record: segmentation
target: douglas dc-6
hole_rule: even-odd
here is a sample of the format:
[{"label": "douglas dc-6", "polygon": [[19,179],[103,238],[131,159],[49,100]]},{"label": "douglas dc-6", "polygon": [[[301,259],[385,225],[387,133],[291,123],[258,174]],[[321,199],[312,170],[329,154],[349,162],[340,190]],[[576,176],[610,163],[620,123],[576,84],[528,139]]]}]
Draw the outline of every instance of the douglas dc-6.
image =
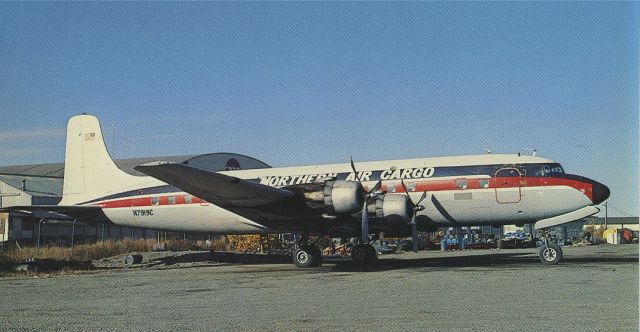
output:
[{"label": "douglas dc-6", "polygon": [[108,154],[97,117],[82,114],[69,119],[67,130],[63,194],[61,202],[54,206],[25,206],[8,208],[19,211],[48,211],[73,217],[125,226],[184,232],[202,232],[222,234],[297,233],[301,235],[292,259],[297,267],[310,267],[320,265],[322,257],[320,251],[308,241],[308,235],[326,235],[361,238],[351,254],[354,263],[364,265],[374,262],[377,254],[370,241],[382,232],[389,236],[413,238],[415,247],[417,231],[432,231],[439,227],[452,227],[533,223],[545,234],[539,257],[543,263],[554,264],[562,260],[561,248],[548,240],[548,228],[580,219],[598,212],[597,205],[609,198],[609,190],[605,185],[584,177],[565,173],[560,164],[548,159],[517,154],[491,154],[336,164],[211,172],[186,165],[161,161],[140,165],[134,169],[150,176],[133,176],[119,169]]}]

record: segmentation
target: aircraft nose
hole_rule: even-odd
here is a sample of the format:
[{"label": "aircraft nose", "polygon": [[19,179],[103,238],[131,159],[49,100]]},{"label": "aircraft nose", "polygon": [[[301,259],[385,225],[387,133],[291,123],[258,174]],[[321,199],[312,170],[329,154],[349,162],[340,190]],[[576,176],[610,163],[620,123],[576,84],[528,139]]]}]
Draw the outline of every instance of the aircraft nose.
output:
[{"label": "aircraft nose", "polygon": [[592,189],[593,201],[594,205],[597,205],[603,202],[608,199],[610,195],[610,191],[608,187],[598,182],[594,181],[593,181],[592,185]]}]

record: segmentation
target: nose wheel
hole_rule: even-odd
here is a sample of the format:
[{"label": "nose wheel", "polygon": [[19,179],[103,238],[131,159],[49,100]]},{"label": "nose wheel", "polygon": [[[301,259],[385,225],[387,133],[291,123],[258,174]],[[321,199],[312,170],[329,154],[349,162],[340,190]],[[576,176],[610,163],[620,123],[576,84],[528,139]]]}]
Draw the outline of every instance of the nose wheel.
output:
[{"label": "nose wheel", "polygon": [[549,232],[550,231],[546,230],[543,232],[544,236],[544,245],[540,249],[539,253],[539,257],[540,261],[544,264],[553,265],[558,264],[562,259],[563,255],[561,247],[558,245],[549,241],[548,236]]}]

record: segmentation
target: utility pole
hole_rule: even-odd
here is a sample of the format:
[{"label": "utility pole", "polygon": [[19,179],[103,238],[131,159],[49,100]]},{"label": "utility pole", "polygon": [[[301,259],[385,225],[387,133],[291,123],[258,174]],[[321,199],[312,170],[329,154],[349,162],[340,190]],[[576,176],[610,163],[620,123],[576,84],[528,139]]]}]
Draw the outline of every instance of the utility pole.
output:
[{"label": "utility pole", "polygon": [[609,229],[608,228],[608,202],[605,202],[604,207],[605,205],[605,230]]},{"label": "utility pole", "polygon": [[71,245],[72,250],[73,252],[74,245],[75,229],[75,224],[76,220],[75,218],[72,222],[72,228]]},{"label": "utility pole", "polygon": [[44,217],[40,219],[38,227],[38,236],[37,247],[40,248],[41,232],[41,226],[44,219]]}]

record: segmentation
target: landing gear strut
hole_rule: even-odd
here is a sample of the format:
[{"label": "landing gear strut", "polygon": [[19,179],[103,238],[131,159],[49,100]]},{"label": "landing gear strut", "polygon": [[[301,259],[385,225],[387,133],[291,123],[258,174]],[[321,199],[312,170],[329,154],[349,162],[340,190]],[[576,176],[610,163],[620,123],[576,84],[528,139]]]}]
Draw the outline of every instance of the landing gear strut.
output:
[{"label": "landing gear strut", "polygon": [[316,267],[321,264],[322,255],[320,249],[314,245],[308,243],[308,234],[303,234],[298,242],[297,248],[293,254],[293,261],[296,266],[300,268]]},{"label": "landing gear strut", "polygon": [[563,256],[562,250],[560,246],[556,244],[549,241],[549,230],[543,230],[544,241],[544,245],[540,249],[539,253],[539,257],[542,263],[551,265],[554,264],[558,264],[561,260]]}]

